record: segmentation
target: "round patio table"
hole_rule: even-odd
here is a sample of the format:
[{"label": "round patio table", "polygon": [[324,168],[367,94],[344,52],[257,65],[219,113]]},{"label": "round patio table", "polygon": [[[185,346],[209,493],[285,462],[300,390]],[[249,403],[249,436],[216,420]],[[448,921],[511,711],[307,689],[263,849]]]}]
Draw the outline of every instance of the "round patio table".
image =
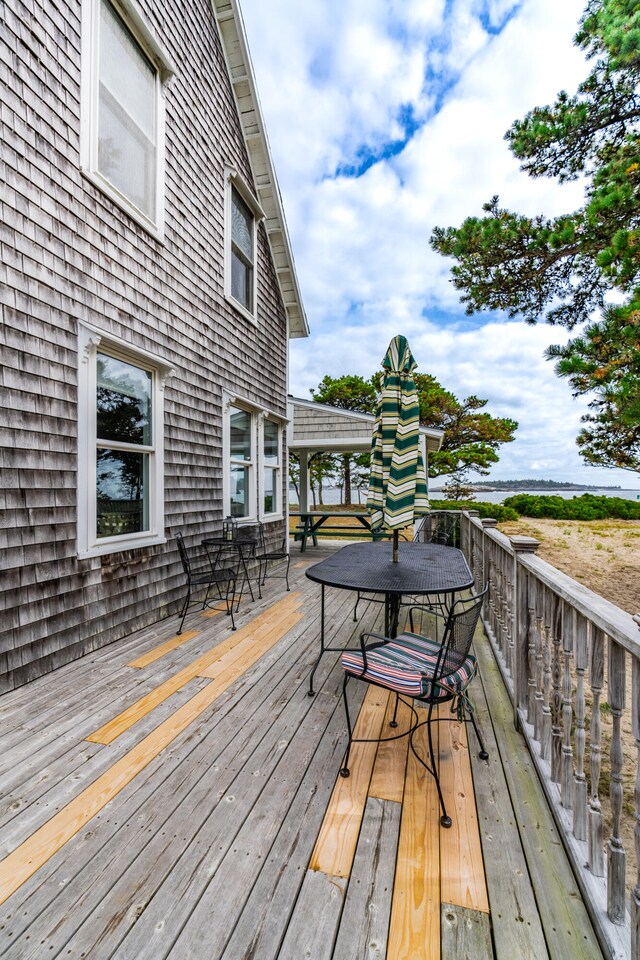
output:
[{"label": "round patio table", "polygon": [[402,596],[421,596],[438,595],[446,597],[474,586],[474,579],[463,554],[459,549],[435,543],[399,542],[398,563],[392,561],[392,544],[388,542],[373,542],[348,545],[306,571],[306,577],[321,584],[321,615],[320,652],[310,676],[309,696],[313,695],[313,677],[323,654],[329,651],[341,651],[345,648],[326,646],[324,624],[325,590],[327,586],[363,593],[383,595],[385,600],[385,632],[393,638],[396,634]]}]

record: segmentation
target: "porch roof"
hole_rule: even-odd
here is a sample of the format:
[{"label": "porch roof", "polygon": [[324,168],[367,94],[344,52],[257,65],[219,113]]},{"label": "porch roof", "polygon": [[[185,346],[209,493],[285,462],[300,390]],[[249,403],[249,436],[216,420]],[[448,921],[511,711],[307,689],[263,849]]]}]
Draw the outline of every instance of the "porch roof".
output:
[{"label": "porch roof", "polygon": [[[373,415],[351,411],[303,399],[289,396],[289,421],[288,444],[290,450],[296,451],[305,450],[310,453],[324,451],[335,453],[344,452],[369,452],[371,445],[372,430],[375,419]],[[442,443],[444,431],[420,426],[420,433],[426,445],[427,452],[437,451]]]}]

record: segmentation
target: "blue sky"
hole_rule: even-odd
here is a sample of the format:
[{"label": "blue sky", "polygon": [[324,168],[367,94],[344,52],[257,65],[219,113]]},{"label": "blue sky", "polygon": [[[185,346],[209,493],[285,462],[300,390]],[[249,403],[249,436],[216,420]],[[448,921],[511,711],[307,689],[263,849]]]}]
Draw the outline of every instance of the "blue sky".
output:
[{"label": "blue sky", "polygon": [[516,441],[504,447],[493,478],[535,477],[640,487],[634,474],[585,466],[574,443],[586,402],[572,399],[568,385],[557,378],[542,353],[549,344],[567,340],[566,332],[541,324],[534,327],[491,313],[467,317],[449,280],[450,264],[429,249],[428,240],[434,226],[457,225],[498,192],[503,205],[525,213],[554,215],[581,205],[583,187],[527,178],[509,152],[503,133],[535,105],[551,102],[560,88],[572,92],[587,71],[582,54],[571,45],[584,0],[319,0],[305,5],[298,0],[240,0],[262,107],[286,213],[303,299],[312,333],[310,339],[291,342],[291,393],[305,398],[326,374],[358,373],[367,376],[378,369],[392,335],[407,335],[420,371],[430,373],[460,398],[474,394],[488,400],[487,411],[519,420]]}]

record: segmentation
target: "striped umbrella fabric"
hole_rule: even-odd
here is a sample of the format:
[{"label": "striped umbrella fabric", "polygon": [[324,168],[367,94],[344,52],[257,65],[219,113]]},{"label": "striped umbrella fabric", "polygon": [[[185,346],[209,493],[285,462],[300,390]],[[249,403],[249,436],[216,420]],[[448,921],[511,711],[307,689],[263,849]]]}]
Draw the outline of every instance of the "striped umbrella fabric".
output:
[{"label": "striped umbrella fabric", "polygon": [[380,380],[380,392],[372,440],[371,463],[367,508],[371,515],[372,529],[400,530],[412,524],[416,516],[429,512],[425,468],[419,444],[419,403],[412,373],[417,366],[405,337],[397,335],[391,342],[383,362],[384,371]]}]

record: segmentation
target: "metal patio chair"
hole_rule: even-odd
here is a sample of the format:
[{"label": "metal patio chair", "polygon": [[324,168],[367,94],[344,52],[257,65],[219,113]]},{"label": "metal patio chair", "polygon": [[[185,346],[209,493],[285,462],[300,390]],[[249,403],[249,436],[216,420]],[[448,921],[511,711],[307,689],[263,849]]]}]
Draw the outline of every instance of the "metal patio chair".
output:
[{"label": "metal patio chair", "polygon": [[237,576],[237,568],[226,562],[226,558],[220,557],[213,557],[208,550],[206,555],[193,560],[188,551],[182,533],[176,533],[176,540],[187,584],[187,592],[179,614],[180,624],[177,633],[181,634],[188,608],[192,602],[191,595],[194,587],[207,587],[202,604],[203,611],[209,600],[210,595],[213,588],[217,590],[217,599],[226,601],[226,613],[231,616],[232,630],[236,630],[233,612],[233,605],[235,597],[235,588]]},{"label": "metal patio chair", "polygon": [[[372,633],[361,634],[360,649],[349,649],[340,656],[344,672],[343,695],[349,738],[345,759],[340,773],[349,777],[349,759],[351,744],[357,742],[382,742],[408,736],[411,749],[420,763],[435,778],[441,809],[441,825],[449,828],[452,822],[446,811],[438,774],[438,761],[433,748],[432,723],[455,719],[472,722],[480,747],[479,758],[488,759],[467,691],[468,686],[477,673],[476,659],[469,653],[487,587],[480,594],[457,600],[447,614],[442,643],[414,631],[414,615],[419,610],[431,618],[441,616],[428,606],[416,605],[410,609],[410,630],[392,639]],[[397,727],[396,715],[400,698],[411,709],[412,721],[409,730],[398,735],[384,736],[375,741],[354,739],[347,698],[347,685],[351,678],[390,690],[397,695],[391,727]],[[427,725],[429,754],[428,763],[419,755],[414,742],[416,731]],[[404,698],[409,698],[428,707],[427,719],[421,719],[413,703]],[[434,708],[451,702],[451,714],[434,716]]]},{"label": "metal patio chair", "polygon": [[458,512],[437,511],[423,516],[416,529],[414,539],[420,542],[431,542],[449,546],[457,546],[459,542],[459,529],[460,521]]},{"label": "metal patio chair", "polygon": [[259,523],[260,529],[260,541],[254,557],[258,561],[259,567],[259,571],[258,582],[261,596],[261,585],[265,584],[269,564],[286,560],[285,573],[280,575],[270,574],[276,576],[280,576],[286,580],[287,591],[291,590],[288,579],[290,566],[290,554],[288,550],[288,536],[283,538],[275,544],[267,545],[265,538],[263,525]]}]

